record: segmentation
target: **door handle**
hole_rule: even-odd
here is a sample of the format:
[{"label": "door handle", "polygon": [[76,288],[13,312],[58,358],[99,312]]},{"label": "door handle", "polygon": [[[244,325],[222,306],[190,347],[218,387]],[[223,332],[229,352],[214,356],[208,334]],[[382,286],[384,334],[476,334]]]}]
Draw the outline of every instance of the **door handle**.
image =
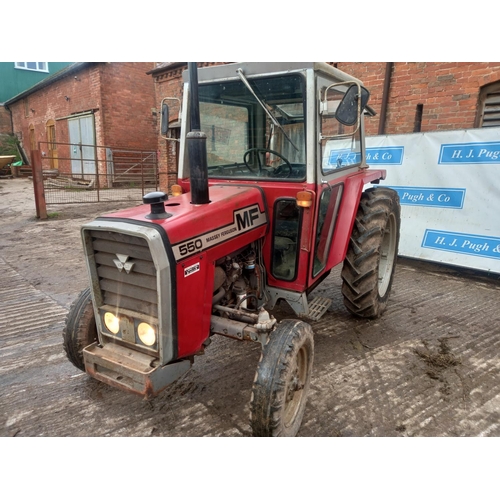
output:
[{"label": "door handle", "polygon": [[322,185],[326,185],[330,191],[332,190],[332,186],[325,180],[322,180],[321,183]]}]

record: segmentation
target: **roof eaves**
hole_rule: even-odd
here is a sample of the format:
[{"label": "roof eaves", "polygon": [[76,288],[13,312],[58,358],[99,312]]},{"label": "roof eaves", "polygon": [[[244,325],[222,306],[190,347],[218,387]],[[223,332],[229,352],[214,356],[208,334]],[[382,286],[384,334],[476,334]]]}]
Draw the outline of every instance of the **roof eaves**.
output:
[{"label": "roof eaves", "polygon": [[187,65],[187,62],[166,62],[160,64],[155,68],[147,72],[146,74],[151,75],[157,75],[162,73],[168,71],[182,67]]}]

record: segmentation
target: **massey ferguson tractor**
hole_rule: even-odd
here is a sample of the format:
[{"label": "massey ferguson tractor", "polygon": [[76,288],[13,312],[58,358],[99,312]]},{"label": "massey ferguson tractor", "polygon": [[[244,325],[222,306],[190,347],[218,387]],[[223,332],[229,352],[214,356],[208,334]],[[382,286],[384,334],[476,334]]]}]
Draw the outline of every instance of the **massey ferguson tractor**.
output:
[{"label": "massey ferguson tractor", "polygon": [[[330,299],[309,296],[335,266],[342,264],[342,292],[347,310],[355,316],[368,319],[380,317],[386,307],[396,265],[400,228],[400,205],[396,191],[383,187],[370,187],[386,177],[385,170],[370,169],[365,161],[364,115],[373,112],[367,105],[369,94],[360,81],[325,63],[241,63],[199,68],[190,62],[184,80],[177,184],[171,188],[172,193],[152,192],[143,197],[144,204],[99,218],[83,226],[81,232],[90,285],[71,306],[63,336],[66,355],[74,365],[99,381],[147,398],[156,395],[190,369],[197,355],[204,353],[214,335],[261,343],[262,351],[252,388],[250,425],[254,436],[296,436],[303,418],[313,365],[314,345],[312,324],[328,310]],[[270,312],[284,300],[296,317],[278,322]],[[162,134],[168,134],[169,107],[162,105]]]}]

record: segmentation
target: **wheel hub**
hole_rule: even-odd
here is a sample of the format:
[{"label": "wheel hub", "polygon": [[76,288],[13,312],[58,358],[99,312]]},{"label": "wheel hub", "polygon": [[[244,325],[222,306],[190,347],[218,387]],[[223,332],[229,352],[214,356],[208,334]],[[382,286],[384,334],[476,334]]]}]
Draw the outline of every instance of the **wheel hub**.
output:
[{"label": "wheel hub", "polygon": [[296,414],[301,404],[304,394],[303,389],[304,389],[308,368],[307,353],[303,346],[298,352],[294,361],[294,365],[290,372],[288,379],[285,397],[285,403],[284,414],[285,426],[290,425],[294,420]]},{"label": "wheel hub", "polygon": [[396,234],[396,221],[394,215],[390,214],[384,234],[380,250],[380,260],[378,282],[379,294],[382,298],[387,292],[389,285],[395,260]]},{"label": "wheel hub", "polygon": [[300,383],[298,366],[296,366],[292,373],[290,377],[286,398],[287,405],[291,401],[292,401],[296,392],[297,391],[303,388],[303,384]]}]

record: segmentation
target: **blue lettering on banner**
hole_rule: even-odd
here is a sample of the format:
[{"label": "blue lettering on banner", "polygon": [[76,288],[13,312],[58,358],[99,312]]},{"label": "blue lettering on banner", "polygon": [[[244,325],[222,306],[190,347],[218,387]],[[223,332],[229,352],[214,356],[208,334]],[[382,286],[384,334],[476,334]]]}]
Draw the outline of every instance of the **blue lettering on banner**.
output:
[{"label": "blue lettering on banner", "polygon": [[426,248],[430,248],[445,251],[472,255],[489,258],[500,259],[500,238],[477,235],[450,232],[427,229],[425,232],[421,247]]},{"label": "blue lettering on banner", "polygon": [[438,164],[496,164],[500,163],[500,142],[484,142],[482,143],[445,144],[441,145]]},{"label": "blue lettering on banner", "polygon": [[416,205],[430,207],[434,207],[456,209],[462,209],[463,207],[466,191],[466,189],[456,188],[434,188],[416,187],[394,186],[385,186],[393,189],[398,192],[401,204],[408,205]]},{"label": "blue lettering on banner", "polygon": [[[382,147],[378,148],[366,148],[366,161],[371,165],[401,165],[403,161],[404,151],[404,147]],[[340,168],[360,163],[361,159],[361,153],[345,149],[340,150],[331,150],[328,159],[328,165]]]},{"label": "blue lettering on banner", "polygon": [[399,147],[391,147],[369,148],[366,149],[366,161],[371,165],[400,165],[403,163],[404,151],[404,147]]},{"label": "blue lettering on banner", "polygon": [[337,168],[342,168],[350,165],[354,165],[360,163],[361,159],[361,153],[353,151],[346,149],[340,150],[331,150],[328,160],[328,165],[333,165]]}]

